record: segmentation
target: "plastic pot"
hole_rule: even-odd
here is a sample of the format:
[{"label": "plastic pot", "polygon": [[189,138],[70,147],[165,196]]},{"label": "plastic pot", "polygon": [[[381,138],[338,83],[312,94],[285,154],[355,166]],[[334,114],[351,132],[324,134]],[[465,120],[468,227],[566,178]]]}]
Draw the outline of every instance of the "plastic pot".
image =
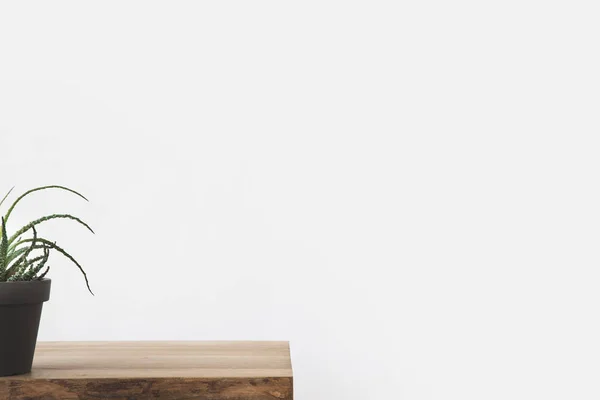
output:
[{"label": "plastic pot", "polygon": [[51,279],[44,279],[35,281],[21,282],[0,282],[0,376],[18,375],[30,372],[32,366],[43,303],[49,299],[51,284]]}]

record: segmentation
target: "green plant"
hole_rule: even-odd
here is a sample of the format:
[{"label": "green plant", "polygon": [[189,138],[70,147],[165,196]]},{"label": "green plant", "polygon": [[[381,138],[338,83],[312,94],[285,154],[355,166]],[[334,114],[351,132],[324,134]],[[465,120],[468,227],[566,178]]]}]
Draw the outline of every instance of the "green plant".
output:
[{"label": "green plant", "polygon": [[[92,294],[86,274],[81,265],[66,251],[54,242],[39,236],[36,229],[39,224],[54,219],[67,219],[75,221],[94,233],[90,226],[80,219],[69,214],[55,214],[44,216],[30,222],[9,236],[7,232],[7,224],[12,212],[17,204],[28,195],[35,192],[48,189],[58,189],[70,192],[88,201],[84,196],[73,190],[62,186],[52,185],[31,189],[24,193],[15,200],[2,218],[1,223],[0,252],[0,282],[27,281],[43,279],[48,272],[50,267],[46,265],[51,251],[60,253],[76,265],[83,275],[88,289]],[[12,192],[13,188],[0,201],[0,207]],[[22,237],[31,231],[31,238]]]}]

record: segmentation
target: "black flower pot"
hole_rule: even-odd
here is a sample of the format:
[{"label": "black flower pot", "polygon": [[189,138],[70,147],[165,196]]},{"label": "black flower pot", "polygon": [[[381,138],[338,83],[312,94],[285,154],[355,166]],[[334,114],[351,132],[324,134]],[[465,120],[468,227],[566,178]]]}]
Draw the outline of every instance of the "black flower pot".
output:
[{"label": "black flower pot", "polygon": [[0,376],[23,374],[31,371],[43,303],[49,299],[51,283],[51,279],[43,279],[38,281],[20,282],[0,282]]}]

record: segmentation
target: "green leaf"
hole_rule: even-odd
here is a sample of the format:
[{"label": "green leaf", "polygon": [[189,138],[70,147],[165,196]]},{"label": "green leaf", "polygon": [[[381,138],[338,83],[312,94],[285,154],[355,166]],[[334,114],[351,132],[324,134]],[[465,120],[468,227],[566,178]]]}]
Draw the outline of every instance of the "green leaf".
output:
[{"label": "green leaf", "polygon": [[49,271],[50,270],[50,266],[47,266],[45,271],[38,277],[35,279],[39,280],[43,279]]},{"label": "green leaf", "polygon": [[9,250],[6,262],[7,266],[8,265],[18,257],[28,250],[28,248],[21,248],[19,249],[14,250],[11,252],[9,248]]},{"label": "green leaf", "polygon": [[0,208],[6,199],[14,189],[14,187],[12,187],[2,199],[0,202]]},{"label": "green leaf", "polygon": [[18,245],[18,241],[22,240],[20,236],[17,240],[17,243],[14,243],[9,245],[8,254],[12,253]]},{"label": "green leaf", "polygon": [[[6,271],[6,275],[7,277],[11,275],[13,271],[17,268],[19,264],[17,262],[13,262],[12,265],[9,262],[9,266]],[[23,249],[19,249],[16,253],[18,253],[17,256],[21,255],[24,252],[28,250],[28,248],[21,248]],[[36,245],[35,247],[34,245],[34,250],[37,249],[44,249],[47,247],[43,245]],[[13,260],[17,257],[12,257],[12,261]],[[11,258],[11,256],[8,257]]]},{"label": "green leaf", "polygon": [[30,194],[39,191],[49,189],[59,189],[67,191],[75,194],[87,201],[89,200],[79,193],[69,188],[63,186],[55,185],[51,185],[49,186],[37,187],[26,192],[17,198],[13,203],[7,212],[4,219],[7,221],[16,205],[25,197]]},{"label": "green leaf", "polygon": [[[8,265],[18,257],[28,250],[28,247],[23,247],[19,248],[21,245],[31,241],[32,240],[24,241],[19,239],[17,242],[12,243],[9,247],[9,249],[7,259],[7,265]],[[45,247],[41,245],[36,245],[34,249],[42,249]]]},{"label": "green leaf", "polygon": [[44,249],[44,255],[31,260],[30,261],[30,265],[31,265],[36,261],[41,260],[39,263],[24,273],[22,279],[26,281],[32,280],[34,278],[47,262],[49,256],[49,252],[47,247],[45,248]]},{"label": "green leaf", "polygon": [[0,281],[5,281],[5,275],[7,266],[8,244],[8,239],[6,231],[6,225],[5,220],[6,219],[2,218],[2,225],[1,229],[2,231],[2,235],[0,245]]},{"label": "green leaf", "polygon": [[[18,265],[26,261],[27,258],[31,252],[31,251],[35,249],[37,237],[37,232],[34,225],[33,227],[32,225],[33,234],[33,238],[31,244],[22,255],[15,263],[12,267],[18,268]],[[7,264],[8,266],[8,261]]]},{"label": "green leaf", "polygon": [[[68,253],[60,247],[55,243],[43,238],[37,238],[38,242],[42,243],[48,247],[53,249],[57,251],[74,263],[78,268],[83,275],[89,292],[93,295],[95,294],[91,290],[87,277],[87,275],[80,264]],[[21,242],[31,242],[32,239],[25,239]]]},{"label": "green leaf", "polygon": [[[11,273],[6,276],[8,277],[7,281],[28,281],[32,279],[35,274],[40,270],[47,260],[48,256],[48,250],[45,250],[44,255],[36,257],[30,260],[27,260],[15,269]],[[35,273],[31,274],[32,269],[29,269],[34,263],[40,261],[39,265],[39,269],[36,270]],[[33,267],[37,268],[38,266]]]},{"label": "green leaf", "polygon": [[54,219],[70,219],[75,221],[84,226],[93,233],[94,233],[91,227],[80,219],[71,215],[67,214],[52,214],[54,215],[45,216],[31,222],[20,229],[14,234],[13,234],[9,240],[10,245],[21,235],[34,226],[43,222]]}]

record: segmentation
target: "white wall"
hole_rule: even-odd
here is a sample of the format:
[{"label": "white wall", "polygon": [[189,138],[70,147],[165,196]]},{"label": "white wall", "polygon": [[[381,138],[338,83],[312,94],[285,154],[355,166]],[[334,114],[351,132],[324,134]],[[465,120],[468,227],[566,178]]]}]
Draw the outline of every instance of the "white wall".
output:
[{"label": "white wall", "polygon": [[72,251],[87,268],[96,297],[89,296],[76,269],[57,256],[52,259],[53,294],[44,312],[41,340],[117,340],[288,339],[292,341],[298,399],[597,399],[600,350],[600,207],[598,6],[592,1],[415,2],[283,1],[121,1],[0,2],[0,191],[57,183],[78,188],[92,200],[89,204],[56,192],[29,198],[18,210],[11,227],[46,212],[69,211],[86,218],[97,231],[96,237],[69,223],[49,223],[39,229]]}]

